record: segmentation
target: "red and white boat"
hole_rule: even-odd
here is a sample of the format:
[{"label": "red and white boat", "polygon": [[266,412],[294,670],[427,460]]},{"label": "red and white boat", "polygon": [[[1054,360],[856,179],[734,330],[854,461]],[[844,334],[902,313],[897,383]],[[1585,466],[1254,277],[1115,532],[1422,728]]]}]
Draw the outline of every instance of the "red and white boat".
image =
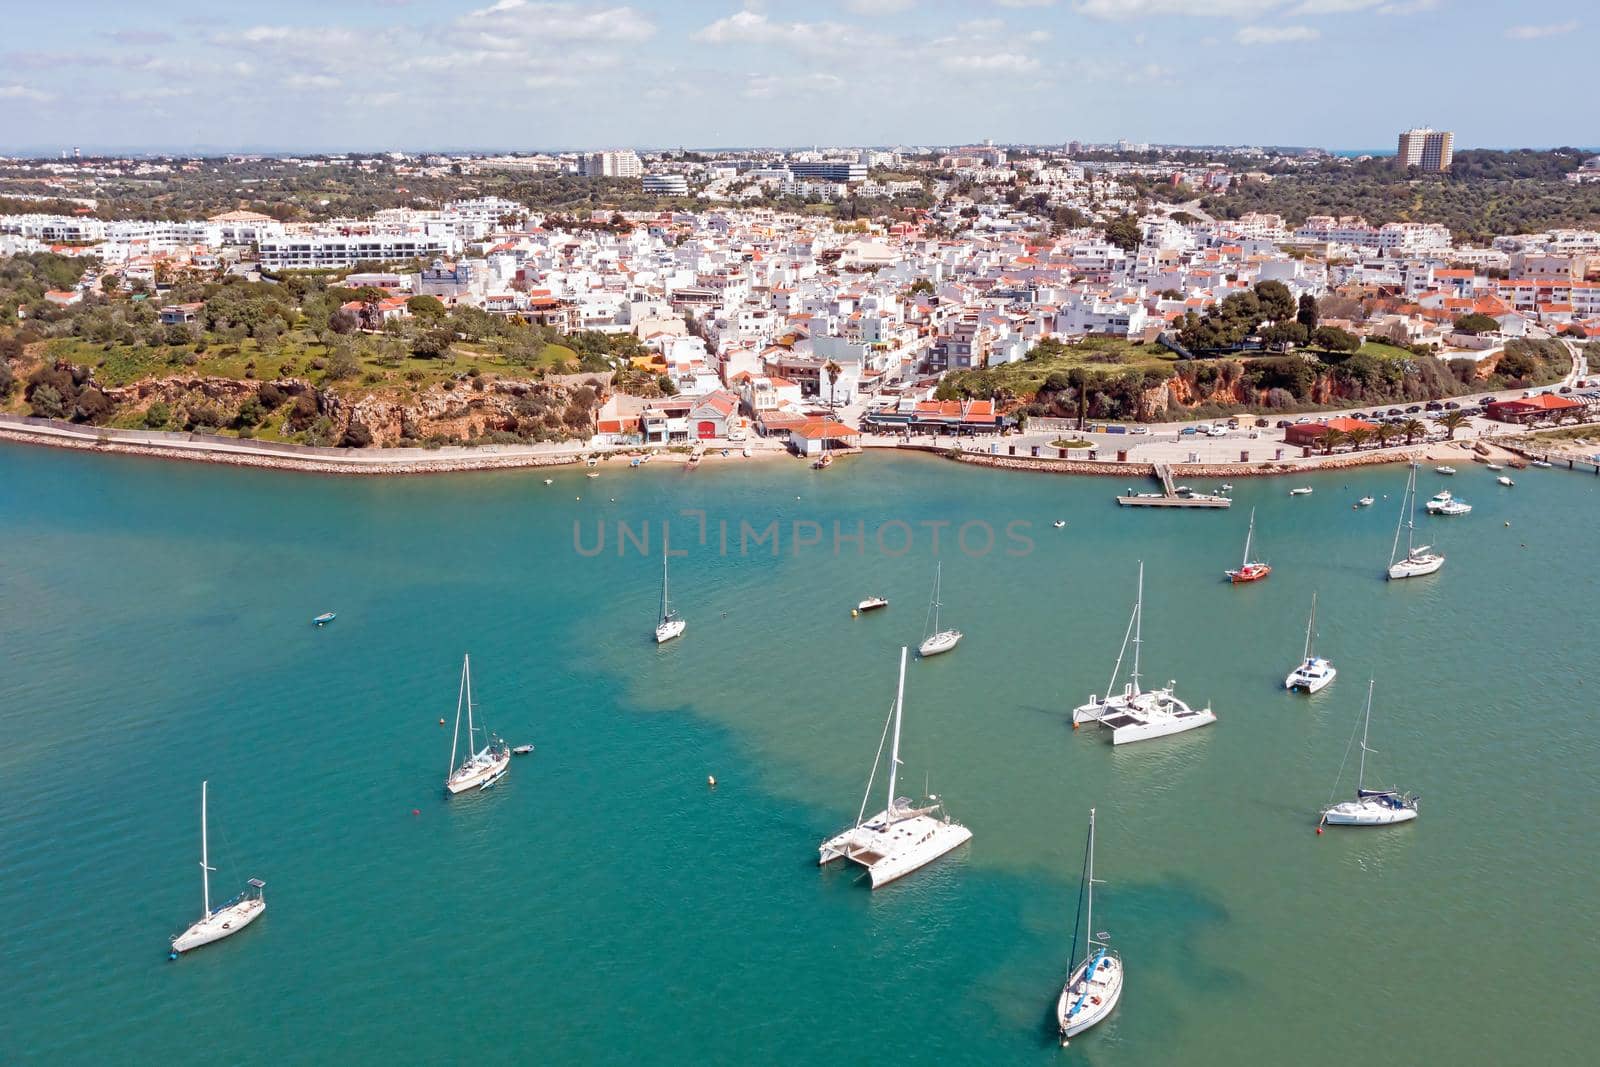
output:
[{"label": "red and white boat", "polygon": [[1253,536],[1254,510],[1252,509],[1242,561],[1239,568],[1227,570],[1225,574],[1232,583],[1237,584],[1252,582],[1266,578],[1271,572],[1271,566],[1263,562],[1251,560],[1250,553]]}]

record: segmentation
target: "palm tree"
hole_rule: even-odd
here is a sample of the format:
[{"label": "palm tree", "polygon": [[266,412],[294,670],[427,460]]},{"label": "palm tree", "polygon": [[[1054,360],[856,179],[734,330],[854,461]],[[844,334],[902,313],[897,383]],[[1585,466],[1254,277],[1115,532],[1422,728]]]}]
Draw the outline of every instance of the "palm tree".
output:
[{"label": "palm tree", "polygon": [[830,405],[834,404],[834,395],[836,383],[842,371],[841,365],[831,359],[824,365],[824,371],[829,379],[830,389]]},{"label": "palm tree", "polygon": [[1374,435],[1374,431],[1363,427],[1356,427],[1346,432],[1346,438],[1352,446],[1354,451],[1359,451]]},{"label": "palm tree", "polygon": [[1397,431],[1394,426],[1386,422],[1379,422],[1373,432],[1377,439],[1379,448],[1387,447],[1390,439],[1394,437]]},{"label": "palm tree", "polygon": [[1317,439],[1318,444],[1323,448],[1324,455],[1331,455],[1334,448],[1346,440],[1347,436],[1345,432],[1330,428],[1322,433]]},{"label": "palm tree", "polygon": [[1426,434],[1426,426],[1419,420],[1415,418],[1408,418],[1398,426],[1399,432],[1403,434],[1407,445],[1412,444],[1417,437]]},{"label": "palm tree", "polygon": [[1453,440],[1457,429],[1468,421],[1468,416],[1460,410],[1451,410],[1445,412],[1437,421],[1439,426],[1443,427],[1447,432],[1447,440]]}]

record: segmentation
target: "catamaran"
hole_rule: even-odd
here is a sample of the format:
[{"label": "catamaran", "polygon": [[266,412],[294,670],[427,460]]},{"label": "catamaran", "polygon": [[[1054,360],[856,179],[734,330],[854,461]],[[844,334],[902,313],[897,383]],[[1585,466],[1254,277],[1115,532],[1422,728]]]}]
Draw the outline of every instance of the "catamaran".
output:
[{"label": "catamaran", "polygon": [[[1120,956],[1107,947],[1108,935],[1094,932],[1092,909],[1094,874],[1095,810],[1091,808],[1088,837],[1080,895],[1087,900],[1086,914],[1082,928],[1085,932],[1083,957],[1073,969],[1059,996],[1056,1012],[1063,1047],[1074,1037],[1104,1020],[1116,1007],[1123,989],[1124,972]],[[1078,929],[1075,925],[1072,948],[1074,961],[1078,959]]]},{"label": "catamaran", "polygon": [[1449,516],[1463,515],[1471,512],[1473,506],[1463,501],[1458,499],[1448,490],[1443,490],[1432,497],[1425,505],[1425,510],[1430,514]]},{"label": "catamaran", "polygon": [[923,641],[919,644],[919,655],[924,658],[943,653],[953,649],[964,635],[960,631],[953,629],[940,629],[940,606],[941,565],[936,563],[936,576],[929,608],[928,620]]},{"label": "catamaran", "polygon": [[1112,729],[1112,744],[1117,745],[1182,732],[1216,722],[1216,717],[1210,707],[1195,710],[1174,695],[1175,681],[1169,681],[1166,687],[1145,692],[1140,689],[1140,656],[1142,641],[1142,595],[1143,565],[1139,564],[1137,595],[1132,616],[1108,686],[1108,693],[1114,687],[1131,638],[1133,653],[1131,674],[1121,693],[1102,698],[1092,694],[1087,703],[1073,710],[1073,729],[1087,722],[1097,722]]},{"label": "catamaran", "polygon": [[663,575],[659,617],[658,624],[654,631],[655,641],[660,644],[681,636],[686,628],[686,621],[671,607],[668,582],[668,548],[664,537],[663,542]]},{"label": "catamaran", "polygon": [[207,805],[208,782],[202,781],[202,856],[200,862],[203,884],[203,912],[201,918],[171,940],[171,957],[232,935],[259,918],[266,908],[263,893],[265,882],[252,877],[245,892],[213,910],[209,898],[209,874],[216,869],[209,867],[208,848]]},{"label": "catamaran", "polygon": [[1302,662],[1285,679],[1285,689],[1312,694],[1324,688],[1334,680],[1337,672],[1328,659],[1313,655],[1314,630],[1317,598],[1314,591],[1308,624]]},{"label": "catamaran", "polygon": [[1361,737],[1361,752],[1356,799],[1331,805],[1322,811],[1318,827],[1319,833],[1322,825],[1367,826],[1391,825],[1416,819],[1421,796],[1411,793],[1403,793],[1394,789],[1371,790],[1364,788],[1364,771],[1366,755],[1372,751],[1367,745],[1372,704],[1373,682],[1369,679],[1369,689]]},{"label": "catamaran", "polygon": [[1250,553],[1254,524],[1254,509],[1252,509],[1249,522],[1243,556],[1240,567],[1224,572],[1233,584],[1239,584],[1257,581],[1270,575],[1272,568],[1266,563],[1251,560]]},{"label": "catamaran", "polygon": [[[1416,470],[1414,466],[1410,471],[1406,491],[1403,495],[1401,515],[1391,552],[1391,559],[1387,572],[1388,578],[1394,580],[1426,575],[1437,572],[1446,560],[1443,555],[1430,551],[1430,545],[1414,546],[1414,523],[1416,492]],[[1407,551],[1404,557],[1398,557],[1398,545],[1402,529],[1406,533]]]},{"label": "catamaran", "polygon": [[[902,647],[897,695],[879,747],[855,825],[822,843],[819,849],[819,867],[843,858],[867,868],[874,889],[912,872],[972,839],[972,831],[949,818],[937,796],[929,794],[922,805],[914,805],[910,799],[896,796],[907,654],[907,649]],[[888,801],[885,810],[867,819],[863,817],[891,727],[893,736],[889,769]]]},{"label": "catamaran", "polygon": [[[470,676],[470,656],[464,655],[463,670],[458,691],[458,705],[452,742],[450,770],[444,786],[451,795],[474,789],[484,790],[491,787],[508,772],[511,753],[505,742],[489,734],[487,728],[475,725]],[[461,738],[461,723],[463,708],[466,713],[467,727],[464,750],[466,754],[458,767],[456,760]],[[480,729],[486,737],[484,747],[474,751],[475,736]]]}]

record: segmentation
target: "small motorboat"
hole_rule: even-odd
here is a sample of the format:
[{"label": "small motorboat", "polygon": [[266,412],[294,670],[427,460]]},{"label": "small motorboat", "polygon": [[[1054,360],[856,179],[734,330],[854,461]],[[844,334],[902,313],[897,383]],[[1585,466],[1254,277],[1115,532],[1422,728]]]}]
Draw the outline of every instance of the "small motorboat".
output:
[{"label": "small motorboat", "polygon": [[865,612],[879,609],[887,607],[889,602],[888,599],[880,596],[870,596],[860,601],[857,607],[857,612]]},{"label": "small motorboat", "polygon": [[314,624],[320,627],[335,620],[337,616],[335,612],[330,611],[317,615],[313,620]]},{"label": "small motorboat", "polygon": [[1503,465],[1490,462],[1485,464],[1487,470],[1499,472],[1504,469]]},{"label": "small motorboat", "polygon": [[1218,493],[1224,493],[1231,492],[1234,488],[1231,483],[1223,483],[1218,489]]},{"label": "small motorboat", "polygon": [[1435,472],[1441,475],[1451,476],[1457,473],[1454,467],[1446,465],[1443,465],[1435,467]]},{"label": "small motorboat", "polygon": [[1188,495],[1193,492],[1192,488],[1186,485],[1179,485],[1175,487],[1174,493],[1178,495]]},{"label": "small motorboat", "polygon": [[1302,496],[1312,494],[1314,488],[1307,486],[1291,489],[1289,495],[1294,496]]},{"label": "small motorboat", "polygon": [[1373,505],[1375,499],[1370,496],[1364,496],[1358,500],[1358,507],[1369,507]]},{"label": "small motorboat", "polygon": [[828,469],[832,465],[833,459],[832,454],[825,454],[811,464],[813,469],[822,470]]},{"label": "small motorboat", "polygon": [[1553,467],[1555,465],[1549,461],[1541,459],[1531,461],[1530,465],[1535,468],[1548,469]]},{"label": "small motorboat", "polygon": [[511,749],[512,753],[516,755],[524,755],[531,754],[534,750],[533,744],[522,744]]},{"label": "small motorboat", "polygon": [[742,456],[745,458],[750,458],[753,454],[752,450],[748,445],[742,449]]},{"label": "small motorboat", "polygon": [[630,468],[636,468],[640,466],[642,461],[638,456],[630,460]]},{"label": "small motorboat", "polygon": [[543,484],[548,485],[553,484],[553,479],[549,478],[543,479]]},{"label": "small motorboat", "polygon": [[595,478],[599,477],[598,472],[590,471],[585,474],[587,478]]},{"label": "small motorboat", "polygon": [[1052,524],[1054,528],[1060,529],[1066,527],[1066,522],[1063,520],[1057,520]]},{"label": "small motorboat", "polygon": [[1468,514],[1472,509],[1471,505],[1453,497],[1449,490],[1445,490],[1437,494],[1426,503],[1425,508],[1429,514],[1452,516]]},{"label": "small motorboat", "polygon": [[1511,487],[1515,485],[1514,481],[1508,476],[1501,475],[1497,479],[1498,484],[1505,487]]}]

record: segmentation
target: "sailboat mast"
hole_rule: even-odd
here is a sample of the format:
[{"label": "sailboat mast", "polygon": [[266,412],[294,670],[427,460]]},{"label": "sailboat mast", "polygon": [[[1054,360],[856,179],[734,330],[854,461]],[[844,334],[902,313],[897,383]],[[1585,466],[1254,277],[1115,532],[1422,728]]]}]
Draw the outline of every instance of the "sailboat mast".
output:
[{"label": "sailboat mast", "polygon": [[209,904],[209,876],[210,870],[208,862],[207,803],[208,781],[202,781],[202,857],[200,865],[202,869],[203,885],[203,915],[208,916],[212,913]]},{"label": "sailboat mast", "polygon": [[1370,726],[1370,716],[1373,688],[1373,680],[1369,679],[1369,690],[1366,707],[1361,746],[1361,754],[1358,772],[1358,795],[1364,787],[1364,765],[1367,752],[1368,731]]},{"label": "sailboat mast", "polygon": [[940,633],[940,620],[939,616],[942,570],[942,564],[936,562],[936,577],[933,598],[934,624],[932,633]]},{"label": "sailboat mast", "polygon": [[667,620],[669,608],[668,583],[668,556],[666,539],[664,534],[663,541],[663,576],[661,598],[660,616],[662,623]]},{"label": "sailboat mast", "polygon": [[[1406,523],[1409,513],[1408,504],[1406,498],[1410,496],[1411,486],[1415,477],[1415,472],[1413,468],[1407,487],[1406,492],[1403,496],[1402,510],[1400,522],[1397,526],[1394,542],[1392,546],[1390,563],[1392,567],[1397,557],[1399,536],[1402,528]],[[1408,556],[1410,547],[1408,540]]]},{"label": "sailboat mast", "polygon": [[1311,653],[1317,597],[1316,591],[1314,592],[1307,630],[1305,646],[1304,657],[1308,661],[1311,657]]},{"label": "sailboat mast", "polygon": [[895,707],[894,727],[889,778],[887,811],[892,815],[895,805],[898,767],[900,763],[899,756],[899,749],[903,708],[903,695],[907,656],[907,649],[903,645]]},{"label": "sailboat mast", "polygon": [[466,711],[468,724],[468,752],[471,753],[475,751],[473,708],[470,680],[470,673],[469,656],[464,655],[464,668],[463,679],[465,694]]},{"label": "sailboat mast", "polygon": [[1093,871],[1095,832],[1095,808],[1090,808],[1090,820],[1087,873],[1086,947],[1086,959],[1089,954],[1088,948],[1095,943],[1094,927],[1092,917],[1094,876]]},{"label": "sailboat mast", "polygon": [[1243,557],[1241,564],[1241,568],[1248,566],[1250,559],[1250,548],[1253,535],[1254,515],[1255,511],[1252,509],[1250,517]]},{"label": "sailboat mast", "polygon": [[448,774],[454,774],[456,767],[456,758],[463,701],[466,690],[466,666],[467,660],[464,654],[464,666],[462,678],[458,684],[458,704],[452,738],[452,749]]},{"label": "sailboat mast", "polygon": [[1143,566],[1142,559],[1139,563],[1134,621],[1135,628],[1133,641],[1134,657],[1131,678],[1135,693],[1140,692],[1140,651],[1142,640],[1142,596]]}]

